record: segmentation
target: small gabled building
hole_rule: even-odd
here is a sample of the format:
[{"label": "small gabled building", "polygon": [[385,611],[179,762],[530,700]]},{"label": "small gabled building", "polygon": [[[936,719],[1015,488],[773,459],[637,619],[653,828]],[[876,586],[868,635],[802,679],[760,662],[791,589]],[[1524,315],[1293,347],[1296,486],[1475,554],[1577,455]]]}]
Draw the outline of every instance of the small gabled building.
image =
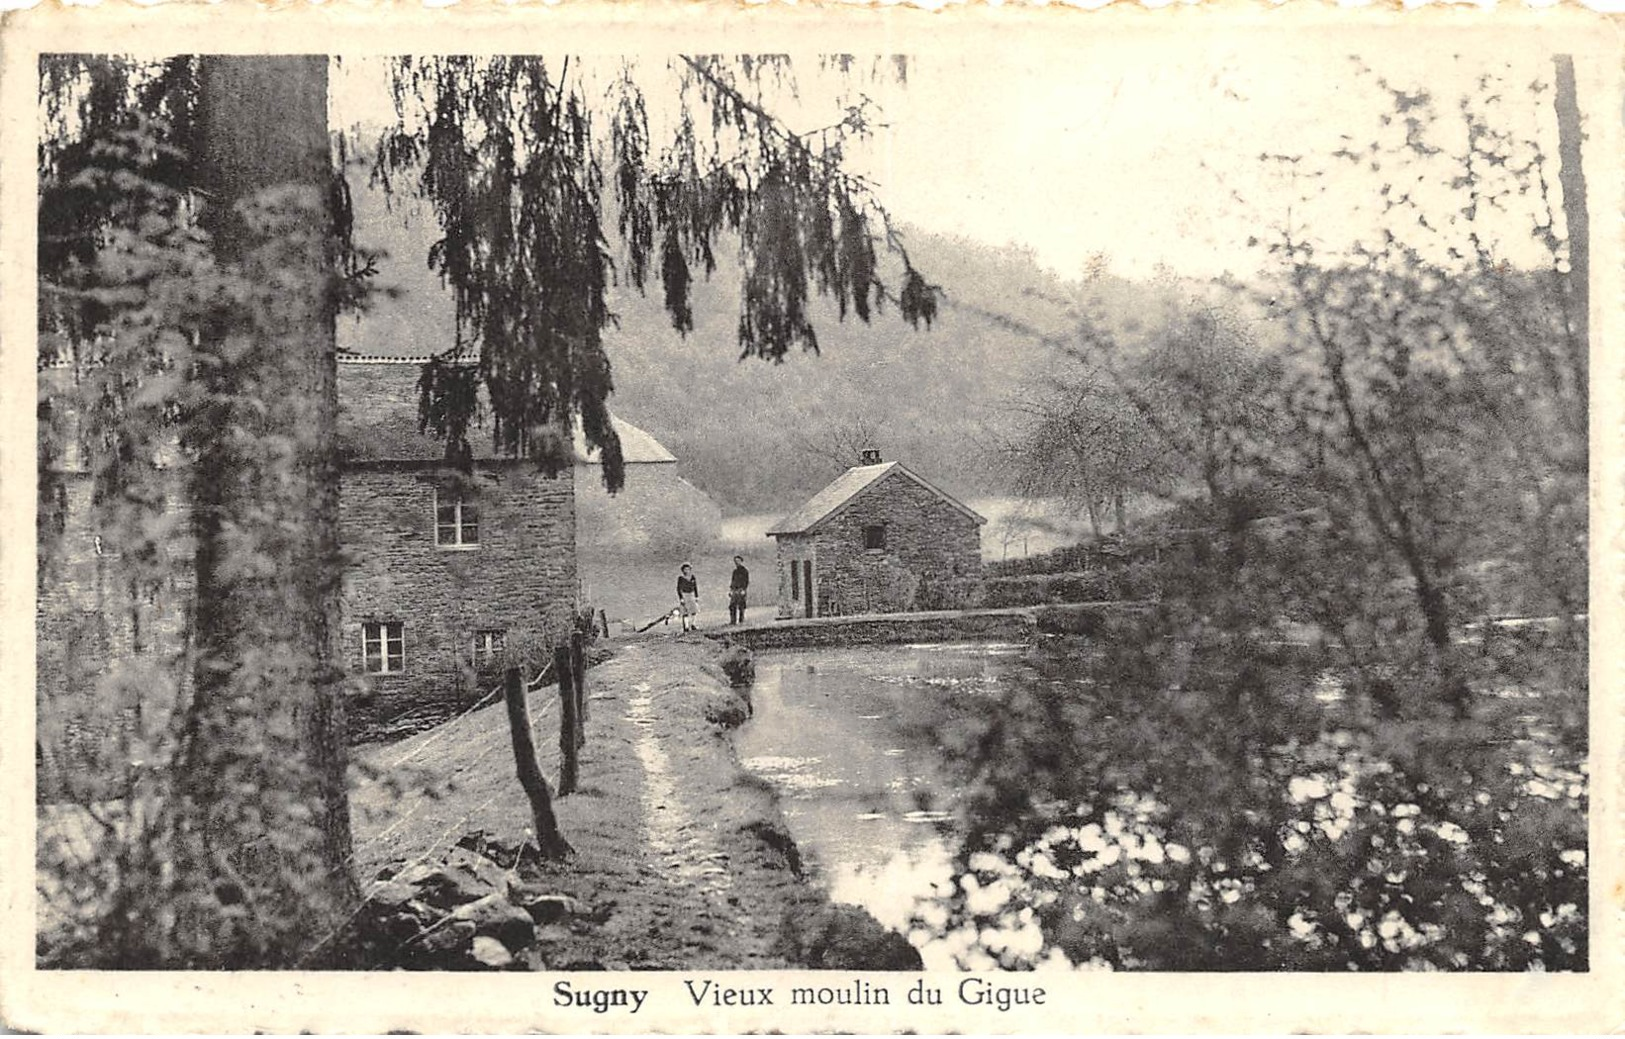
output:
[{"label": "small gabled building", "polygon": [[709,496],[679,475],[678,457],[650,433],[614,415],[611,419],[620,441],[624,466],[624,486],[613,496],[604,488],[602,461],[578,433],[576,479],[577,541],[584,586],[591,591],[596,573],[614,569],[633,559],[684,553],[690,543],[705,544],[715,539],[720,531],[721,510]]},{"label": "small gabled building", "polygon": [[981,572],[980,529],[987,519],[899,462],[882,462],[877,451],[865,451],[861,464],[851,468],[767,531],[777,541],[778,617],[787,618],[901,612],[938,606],[932,591],[979,580]]}]

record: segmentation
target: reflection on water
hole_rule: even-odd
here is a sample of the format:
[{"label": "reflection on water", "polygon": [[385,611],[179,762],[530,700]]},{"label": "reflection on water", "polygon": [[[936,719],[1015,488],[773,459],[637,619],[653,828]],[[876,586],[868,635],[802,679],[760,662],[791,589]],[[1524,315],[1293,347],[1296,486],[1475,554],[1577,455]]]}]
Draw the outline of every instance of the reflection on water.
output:
[{"label": "reflection on water", "polygon": [[[884,924],[902,931],[923,902],[950,892],[958,790],[941,769],[941,755],[929,731],[941,719],[944,694],[993,689],[1000,681],[998,658],[1020,654],[1020,645],[966,643],[764,652],[758,655],[753,718],[735,734],[744,767],[773,784],[780,793],[786,821],[813,873],[836,901],[860,904]],[[954,967],[946,951],[921,948],[928,970]]]}]

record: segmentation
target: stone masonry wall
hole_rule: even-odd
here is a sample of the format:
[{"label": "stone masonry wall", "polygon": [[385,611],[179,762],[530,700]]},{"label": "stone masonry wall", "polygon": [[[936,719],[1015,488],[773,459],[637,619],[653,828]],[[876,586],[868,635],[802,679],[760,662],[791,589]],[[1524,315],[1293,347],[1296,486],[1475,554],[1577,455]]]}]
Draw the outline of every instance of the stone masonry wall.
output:
[{"label": "stone masonry wall", "polygon": [[[509,653],[528,649],[540,653],[569,631],[577,595],[574,500],[571,474],[551,479],[525,464],[481,465],[468,481],[444,469],[374,467],[347,472],[341,502],[342,539],[351,560],[345,574],[343,638],[348,669],[361,677],[363,691],[348,705],[356,728],[415,709],[458,707],[472,702],[500,679],[500,666],[477,674],[472,664],[472,637],[478,629],[502,630]],[[458,489],[479,501],[479,547],[448,548],[435,545],[435,490],[451,493]],[[363,626],[370,621],[403,623],[405,639],[405,669],[401,674],[364,675]]]},{"label": "stone masonry wall", "polygon": [[[129,571],[118,556],[96,535],[89,474],[59,471],[42,474],[47,498],[39,515],[36,621],[37,778],[40,797],[62,797],[70,781],[76,790],[91,790],[98,782],[121,775],[132,760],[152,761],[161,751],[181,675],[175,665],[183,649],[185,608],[192,595],[190,560],[181,559],[164,580],[154,587],[133,588]],[[124,662],[119,683],[108,682],[114,662]]]},{"label": "stone masonry wall", "polygon": [[893,614],[883,617],[849,618],[821,618],[803,623],[766,625],[706,632],[710,638],[741,644],[753,650],[820,647],[839,647],[868,644],[975,641],[1034,642],[1037,631],[1033,610],[1002,610],[998,611],[957,611],[950,613]]},{"label": "stone masonry wall", "polygon": [[[809,558],[813,550],[813,539],[809,536],[785,535],[774,538],[777,543],[777,558],[776,567],[778,578],[777,600],[778,606],[776,616],[781,619],[807,616],[804,607],[805,599],[803,594],[791,595],[792,585],[789,568],[792,563],[799,566],[801,560]],[[796,590],[800,593],[798,576]]]},{"label": "stone masonry wall", "polygon": [[[361,691],[348,705],[353,734],[408,711],[455,709],[496,683],[496,668],[478,675],[471,665],[473,631],[503,629],[509,649],[549,645],[570,630],[577,588],[572,477],[548,478],[523,465],[479,470],[473,481],[481,507],[481,545],[475,549],[439,549],[434,543],[434,490],[447,476],[434,468],[348,471],[341,484],[341,537],[347,557],[342,635],[345,664]],[[54,472],[41,508],[36,613],[39,795],[50,799],[123,771],[132,760],[159,760],[184,671],[178,664],[192,589],[190,558],[176,559],[161,587],[134,590],[120,558],[96,536],[88,473]],[[398,675],[363,676],[362,627],[367,620],[400,620],[406,627],[406,670]],[[115,661],[125,681],[109,684]]]},{"label": "stone masonry wall", "polygon": [[[900,472],[893,472],[855,498],[846,509],[816,530],[815,591],[819,615],[898,612],[913,609],[920,582],[979,577],[981,571],[980,528],[976,522]],[[886,527],[886,548],[881,550],[865,550],[864,529],[874,524]]]},{"label": "stone masonry wall", "polygon": [[[820,616],[899,612],[916,609],[921,583],[979,579],[981,572],[980,525],[902,473],[893,472],[860,493],[845,509],[807,536],[779,537],[780,617],[801,617],[805,612],[800,603],[790,603],[788,561],[808,558],[809,549],[814,562],[815,613]],[[865,529],[873,524],[886,527],[886,547],[881,550],[865,549]]]}]

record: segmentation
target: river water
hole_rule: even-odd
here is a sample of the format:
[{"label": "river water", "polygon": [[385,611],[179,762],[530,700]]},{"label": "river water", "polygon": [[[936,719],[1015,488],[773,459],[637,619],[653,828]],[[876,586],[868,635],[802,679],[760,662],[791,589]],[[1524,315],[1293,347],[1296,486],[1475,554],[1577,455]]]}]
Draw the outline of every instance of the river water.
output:
[{"label": "river water", "polygon": [[[758,654],[754,717],[735,733],[744,766],[772,785],[811,875],[836,901],[859,905],[919,947],[927,969],[992,969],[1004,961],[1038,967],[1071,966],[1063,949],[1046,944],[1033,910],[1058,884],[1106,901],[1098,876],[1120,862],[1132,888],[1114,888],[1112,904],[1127,913],[1161,890],[1162,873],[1214,858],[1215,849],[1168,827],[1165,806],[1144,791],[1116,791],[1086,823],[1053,825],[1021,847],[977,851],[957,877],[953,857],[965,834],[962,762],[986,719],[1015,693],[1030,694],[1048,687],[1065,697],[1091,696],[1088,662],[1077,647],[985,644],[948,644],[769,651]],[[1393,767],[1354,739],[1361,715],[1350,712],[1343,678],[1328,670],[1295,692],[1327,713],[1318,739],[1304,749],[1284,748],[1260,774],[1276,784],[1290,827],[1276,833],[1288,859],[1338,846],[1346,859],[1358,832],[1393,840],[1426,833],[1437,848],[1471,842],[1452,814],[1476,811],[1470,806],[1419,819],[1420,809],[1381,785]],[[1499,789],[1513,814],[1533,805],[1583,814],[1588,774],[1557,727],[1565,701],[1537,710],[1546,693],[1535,685],[1509,682],[1483,698],[1519,702],[1484,712],[1519,752],[1503,764],[1517,785]],[[1246,897],[1245,887],[1219,862],[1202,880],[1225,906]],[[1372,918],[1358,917],[1361,948],[1388,941]],[[1317,941],[1312,921],[1300,921],[1282,941]],[[1559,855],[1565,870],[1584,868],[1585,848],[1578,846]],[[1461,890],[1488,906],[1482,884],[1464,873]]]},{"label": "river water", "polygon": [[[826,886],[834,900],[863,906],[882,923],[907,934],[910,917],[951,885],[951,854],[957,840],[958,785],[945,772],[936,734],[949,722],[946,698],[951,692],[962,705],[964,695],[995,691],[1025,646],[981,643],[768,651],[757,654],[753,718],[735,734],[736,745],[744,766],[779,790],[785,819],[815,879]],[[945,952],[922,946],[928,970],[955,966]]]}]

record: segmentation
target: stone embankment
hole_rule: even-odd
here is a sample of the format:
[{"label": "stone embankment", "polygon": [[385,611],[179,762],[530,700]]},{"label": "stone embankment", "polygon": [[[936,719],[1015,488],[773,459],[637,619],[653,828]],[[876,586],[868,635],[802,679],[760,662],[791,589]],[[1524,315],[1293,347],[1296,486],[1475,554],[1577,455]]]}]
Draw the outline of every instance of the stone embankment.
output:
[{"label": "stone embankment", "polygon": [[1015,608],[1008,609],[877,614],[834,617],[804,618],[709,630],[705,634],[754,649],[811,647],[868,644],[958,641],[1031,641],[1037,629],[1037,618],[1031,609]]},{"label": "stone embankment", "polygon": [[754,649],[768,649],[877,644],[980,641],[1033,642],[1042,634],[1094,634],[1108,616],[1154,609],[1155,603],[1147,601],[1058,604],[992,609],[881,614],[777,620],[742,626],[707,630],[707,636]]}]

